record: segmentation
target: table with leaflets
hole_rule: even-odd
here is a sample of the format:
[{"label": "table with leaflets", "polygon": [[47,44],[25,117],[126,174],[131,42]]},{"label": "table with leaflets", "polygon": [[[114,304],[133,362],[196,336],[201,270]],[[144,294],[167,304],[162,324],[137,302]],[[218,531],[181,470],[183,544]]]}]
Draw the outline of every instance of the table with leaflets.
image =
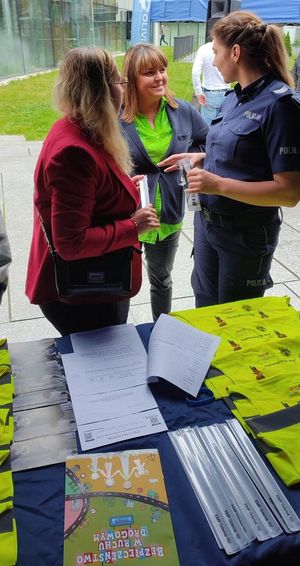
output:
[{"label": "table with leaflets", "polygon": [[[262,542],[255,541],[239,552],[231,556],[219,549],[209,526],[167,433],[163,432],[100,448],[93,452],[106,452],[154,448],[158,449],[164,476],[178,553],[181,566],[207,566],[211,564],[217,566],[272,565],[276,566],[287,563],[291,566],[300,565],[300,532],[289,534],[284,533],[272,539]],[[17,566],[63,566],[63,556],[65,465],[63,463],[14,473],[14,504],[18,535],[18,559]],[[186,394],[164,380],[149,385],[170,432],[171,431],[194,425],[202,426],[223,422],[232,417],[232,413],[222,400],[215,400],[209,404],[198,406],[193,406],[187,403]],[[288,489],[272,470],[271,471],[279,485],[296,512],[300,515],[300,485]],[[144,324],[136,327],[146,348],[153,324]],[[68,353],[72,345],[68,336],[57,340],[58,348],[61,353]]]}]

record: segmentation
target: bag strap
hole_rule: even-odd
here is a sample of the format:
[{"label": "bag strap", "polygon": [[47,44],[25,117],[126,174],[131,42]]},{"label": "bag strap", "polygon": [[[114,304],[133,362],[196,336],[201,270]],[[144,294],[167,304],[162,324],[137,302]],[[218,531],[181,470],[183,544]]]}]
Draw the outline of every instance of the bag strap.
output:
[{"label": "bag strap", "polygon": [[[38,212],[38,215],[41,227],[43,232],[50,252],[53,258],[55,255],[57,252],[54,245],[51,234],[47,231],[46,227],[40,214]],[[132,249],[136,252],[140,254],[144,253],[143,252],[140,247],[136,247],[135,245],[131,245]]]},{"label": "bag strap", "polygon": [[50,233],[47,232],[45,225],[42,218],[40,214],[38,214],[39,219],[41,227],[45,237],[50,252],[52,256],[54,256],[56,251],[54,246],[52,238]]}]

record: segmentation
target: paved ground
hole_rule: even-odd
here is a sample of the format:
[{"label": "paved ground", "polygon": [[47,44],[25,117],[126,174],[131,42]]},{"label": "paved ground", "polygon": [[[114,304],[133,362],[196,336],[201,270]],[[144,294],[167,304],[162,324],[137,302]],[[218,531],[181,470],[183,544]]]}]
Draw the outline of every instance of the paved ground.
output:
[{"label": "paved ground", "polygon": [[[4,212],[13,255],[13,262],[10,269],[10,283],[0,308],[0,335],[7,337],[10,342],[25,341],[58,336],[57,332],[43,316],[38,307],[30,304],[24,293],[24,286],[32,226],[32,207],[33,171],[42,142],[27,142],[22,136],[0,136],[0,205]],[[292,305],[300,311],[300,204],[292,209],[284,209],[284,220],[280,240],[273,263],[272,274],[275,285],[268,293],[274,295],[290,295]],[[173,310],[187,309],[195,307],[190,282],[190,275],[192,267],[191,253],[193,236],[193,213],[186,213],[179,249],[176,258],[173,280],[174,284]],[[149,287],[145,271],[142,288],[138,295],[132,299],[129,321],[137,324],[151,321],[151,313],[149,301]]]}]

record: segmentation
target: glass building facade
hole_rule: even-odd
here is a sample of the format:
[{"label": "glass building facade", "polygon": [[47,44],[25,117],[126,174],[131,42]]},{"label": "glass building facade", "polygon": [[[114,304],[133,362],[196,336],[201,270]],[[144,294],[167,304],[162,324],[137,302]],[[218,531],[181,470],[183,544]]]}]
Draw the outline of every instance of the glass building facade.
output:
[{"label": "glass building facade", "polygon": [[125,51],[128,46],[128,30],[131,14],[130,7],[133,3],[129,0],[0,0],[0,78],[7,78],[13,76],[27,74],[55,67],[69,49],[79,46],[97,46],[106,48],[115,53]]}]

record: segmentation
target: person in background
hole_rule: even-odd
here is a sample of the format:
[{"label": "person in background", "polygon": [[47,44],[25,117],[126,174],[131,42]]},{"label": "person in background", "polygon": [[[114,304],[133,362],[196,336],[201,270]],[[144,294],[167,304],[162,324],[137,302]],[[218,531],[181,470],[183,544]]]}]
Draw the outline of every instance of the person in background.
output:
[{"label": "person in background", "polygon": [[11,251],[9,242],[2,213],[0,210],[0,303],[1,305],[2,298],[8,284],[8,270],[12,260]]},{"label": "person in background", "polygon": [[[151,206],[137,210],[140,198],[136,184],[129,178],[131,163],[128,148],[119,128],[118,117],[127,80],[121,77],[113,57],[105,50],[94,48],[77,48],[68,52],[60,68],[58,80],[54,92],[55,103],[64,115],[52,127],[43,145],[34,174],[34,227],[27,272],[26,293],[31,302],[39,305],[44,315],[62,335],[127,322],[129,299],[110,295],[103,296],[62,298],[57,295],[52,259],[40,222],[41,217],[58,253],[66,260],[79,259],[101,255],[128,246],[139,247],[138,238],[140,234],[159,226],[156,212]],[[141,283],[141,262],[140,253],[133,253],[133,289],[137,292]]]},{"label": "person in background", "polygon": [[170,175],[163,172],[156,164],[164,158],[174,152],[204,150],[208,127],[200,115],[191,104],[175,98],[169,88],[167,71],[168,61],[159,48],[149,44],[138,44],[128,50],[125,56],[123,71],[128,80],[128,85],[124,97],[124,106],[121,118],[122,130],[128,142],[134,167],[135,174],[147,174],[150,197],[150,202],[154,204],[160,223],[160,227],[139,237],[144,246],[150,287],[150,295],[153,319],[156,320],[160,314],[170,312],[172,300],[172,271],[184,214],[184,193],[180,176],[177,170]]},{"label": "person in background", "polygon": [[200,105],[199,109],[204,120],[210,125],[211,121],[215,118],[220,110],[226,92],[230,87],[230,85],[224,81],[223,77],[217,68],[213,63],[214,57],[212,42],[208,42],[200,47],[197,52],[192,69],[192,80],[195,93]]},{"label": "person in background", "polygon": [[164,44],[168,45],[167,41],[165,39],[165,33],[164,26],[162,23],[160,26],[160,46],[161,46],[163,42]]},{"label": "person in background", "polygon": [[294,64],[292,71],[293,77],[295,82],[295,86],[296,92],[299,92],[300,94],[300,52],[299,52]]},{"label": "person in background", "polygon": [[[210,127],[206,145],[206,154],[190,156],[191,162],[199,164],[188,173],[188,191],[199,193],[203,210],[195,213],[194,228],[194,266],[192,281],[197,307],[263,296],[266,289],[272,286],[270,271],[273,255],[277,245],[281,221],[281,206],[295,206],[300,198],[300,101],[292,87],[292,78],[287,67],[286,54],[280,31],[277,26],[265,24],[251,12],[236,11],[216,22],[212,31],[213,36],[214,62],[228,84],[237,80],[235,88],[226,94],[222,108],[222,112]],[[175,155],[159,164],[172,171],[182,155]]]}]

